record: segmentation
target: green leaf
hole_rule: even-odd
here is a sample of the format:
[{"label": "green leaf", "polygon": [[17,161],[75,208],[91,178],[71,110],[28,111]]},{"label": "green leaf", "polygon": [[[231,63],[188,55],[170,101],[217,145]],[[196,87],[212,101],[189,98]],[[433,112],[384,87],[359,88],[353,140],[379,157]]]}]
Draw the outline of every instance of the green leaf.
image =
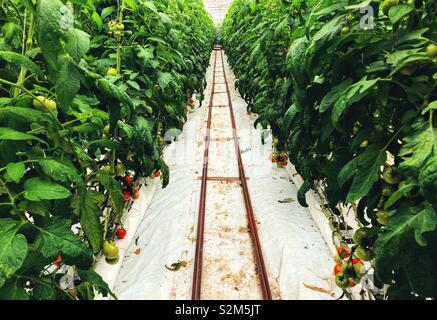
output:
[{"label": "green leaf", "polygon": [[103,246],[103,229],[100,220],[101,206],[104,200],[104,195],[93,190],[85,190],[74,196],[71,205],[75,212],[80,218],[80,222],[86,236],[90,243],[94,253],[97,254]]},{"label": "green leaf", "polygon": [[416,175],[424,165],[424,163],[428,157],[435,156],[435,150],[437,150],[437,129],[433,128],[427,121],[417,121],[412,127],[412,133],[404,138],[404,143],[398,155],[403,159],[398,168],[408,174]]},{"label": "green leaf", "polygon": [[79,29],[71,28],[66,34],[66,38],[65,49],[70,56],[78,63],[84,55],[88,52],[90,44],[90,36],[86,33]]},{"label": "green leaf", "polygon": [[18,162],[16,163],[8,163],[8,165],[6,167],[6,171],[9,177],[13,181],[18,184],[21,179],[24,175],[25,171],[25,166],[23,162]]},{"label": "green leaf", "polygon": [[406,4],[402,4],[395,6],[390,9],[388,15],[390,19],[393,24],[397,23],[400,19],[409,13],[414,10],[414,6]]},{"label": "green leaf", "polygon": [[0,51],[0,58],[1,58],[12,64],[24,67],[30,71],[36,74],[42,79],[44,78],[44,74],[38,65],[37,65],[32,61],[28,58],[18,53],[10,51]]},{"label": "green leaf", "polygon": [[111,7],[107,7],[102,10],[101,15],[101,19],[103,20],[113,13],[116,9],[116,7],[114,6],[109,6]]},{"label": "green leaf", "polygon": [[173,75],[167,72],[158,72],[158,83],[162,90],[164,90],[168,85],[171,81],[173,81]]},{"label": "green leaf", "polygon": [[28,108],[15,106],[11,107],[0,108],[0,119],[7,118],[11,116],[15,116],[19,117],[23,120],[25,120],[28,122],[34,122],[47,125],[47,123],[54,124],[54,120],[48,113],[40,112],[40,111]]},{"label": "green leaf", "polygon": [[60,253],[62,254],[63,260],[67,264],[79,266],[81,268],[89,268],[93,260],[93,256],[91,252],[84,242],[71,231],[71,221],[66,219],[55,219],[51,225],[39,229],[39,233],[36,238],[34,244],[36,250],[40,251],[43,256],[47,258],[55,258]]},{"label": "green leaf", "polygon": [[113,177],[108,174],[104,174],[102,173],[97,175],[97,177],[104,187],[109,193],[110,195],[110,200],[113,208],[118,215],[121,216],[123,212],[124,207],[124,203],[123,199],[121,186],[119,182],[114,179]]},{"label": "green leaf", "polygon": [[21,225],[18,221],[8,218],[1,218],[0,221],[0,288],[2,284],[1,279],[6,279],[15,273],[22,265],[26,257],[28,249],[27,241],[24,235],[17,233]]},{"label": "green leaf", "polygon": [[139,85],[136,81],[128,80],[127,83],[133,88],[139,91],[141,90],[140,86]]},{"label": "green leaf", "polygon": [[78,186],[82,186],[86,185],[81,177],[77,172],[76,169],[66,165],[54,159],[49,159],[45,158],[40,160],[39,159],[39,164],[46,175],[47,175],[54,180],[60,182],[65,183],[69,183],[73,182]]},{"label": "green leaf", "polygon": [[384,204],[384,210],[386,210],[388,209],[395,203],[403,197],[407,195],[416,185],[417,184],[406,184],[391,195]]},{"label": "green leaf", "polygon": [[337,125],[341,118],[351,105],[359,101],[369,94],[372,87],[376,85],[379,80],[380,79],[366,80],[362,80],[350,86],[345,92],[337,101],[334,105],[331,116],[332,121],[334,125]]},{"label": "green leaf", "polygon": [[6,282],[1,288],[0,286],[0,300],[29,300],[29,295],[22,285],[21,286],[18,282],[18,278],[14,278],[16,279],[11,279],[7,281]]},{"label": "green leaf", "polygon": [[[414,274],[419,260],[428,258],[425,256],[421,255],[416,259],[411,259],[415,251],[419,252],[427,246],[427,242],[423,235],[435,232],[437,225],[437,214],[433,208],[428,204],[423,204],[416,207],[401,207],[393,214],[390,217],[387,224],[375,243],[374,247],[375,263],[378,267],[376,271],[377,276],[385,282],[390,283],[395,270],[406,269],[410,269]],[[407,259],[400,259],[398,258],[407,255]],[[409,281],[416,282],[413,276]]]},{"label": "green leaf", "polygon": [[331,108],[346,90],[346,89],[350,87],[352,83],[352,79],[348,79],[333,87],[332,88],[323,98],[320,103],[319,108],[319,112],[322,113]]},{"label": "green leaf", "polygon": [[30,134],[25,133],[6,127],[2,127],[4,128],[0,128],[0,140],[13,140],[17,141],[24,140],[35,140],[45,144],[47,143],[43,140],[37,137]]},{"label": "green leaf", "polygon": [[65,5],[59,0],[40,0],[37,4],[37,13],[36,17],[37,25],[36,31],[37,31],[38,44],[40,45],[42,54],[51,68],[57,71],[57,58],[62,49],[60,42],[63,32],[61,28],[61,7]]},{"label": "green leaf", "polygon": [[74,98],[76,94],[80,88],[80,79],[82,75],[80,71],[72,61],[70,56],[64,54],[59,56],[58,60],[59,68],[59,72],[56,81],[55,88],[57,97],[62,108],[67,111]]},{"label": "green leaf", "polygon": [[109,288],[109,287],[103,280],[101,276],[94,271],[95,270],[89,269],[91,270],[77,270],[78,275],[81,279],[81,284],[77,287],[82,296],[87,298],[91,300],[94,298],[94,292],[88,287],[93,287],[97,292],[101,294],[105,297],[109,294],[113,297],[116,298],[114,294]]},{"label": "green leaf", "polygon": [[354,177],[352,183],[345,201],[351,203],[366,195],[370,190],[375,182],[379,179],[379,175],[380,167],[386,162],[386,151],[378,149],[376,145],[368,146],[365,151],[357,156],[344,166],[340,172],[338,177],[338,181],[340,188],[347,181],[353,177]]},{"label": "green leaf", "polygon": [[63,199],[67,198],[71,196],[71,192],[66,188],[56,183],[49,181],[43,180],[42,178],[36,177],[27,180],[24,184],[24,197],[29,200],[33,201],[50,200],[59,199]]},{"label": "green leaf", "polygon": [[311,188],[311,184],[309,180],[305,180],[299,189],[297,195],[297,199],[300,205],[304,207],[308,207],[308,205],[306,201],[306,194]]}]

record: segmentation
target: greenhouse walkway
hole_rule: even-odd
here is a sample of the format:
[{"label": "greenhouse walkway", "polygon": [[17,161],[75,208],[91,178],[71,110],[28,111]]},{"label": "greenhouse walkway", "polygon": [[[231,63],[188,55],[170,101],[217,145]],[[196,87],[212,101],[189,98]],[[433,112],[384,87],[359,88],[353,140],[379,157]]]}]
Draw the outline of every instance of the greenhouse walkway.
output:
[{"label": "greenhouse walkway", "polygon": [[[165,159],[170,168],[171,182],[166,188],[157,190],[130,246],[115,285],[114,292],[121,299],[270,299],[332,299],[338,292],[330,276],[331,256],[327,246],[308,211],[297,203],[297,190],[286,170],[277,168],[271,162],[271,136],[266,137],[265,144],[261,144],[261,135],[267,133],[253,127],[255,116],[247,113],[245,102],[234,89],[235,79],[222,50],[214,50],[211,57],[211,63],[206,75],[208,84],[202,106],[190,112],[183,131],[175,142],[165,149]],[[248,198],[254,216],[252,226],[248,206]],[[233,132],[232,117],[237,130]],[[204,210],[204,222],[197,219],[202,216]]]}]

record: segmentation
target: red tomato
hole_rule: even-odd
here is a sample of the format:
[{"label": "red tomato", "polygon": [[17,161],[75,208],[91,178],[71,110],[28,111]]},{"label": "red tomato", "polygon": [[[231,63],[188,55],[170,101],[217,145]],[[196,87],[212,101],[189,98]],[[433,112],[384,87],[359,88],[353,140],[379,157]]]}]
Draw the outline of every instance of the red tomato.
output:
[{"label": "red tomato", "polygon": [[339,263],[335,265],[334,270],[334,275],[337,275],[337,273],[341,272],[342,268],[342,263]]},{"label": "red tomato", "polygon": [[128,175],[126,175],[125,178],[126,183],[130,186],[132,183],[132,177]]},{"label": "red tomato", "polygon": [[337,253],[340,257],[344,259],[344,258],[348,258],[350,255],[349,251],[344,247],[341,246],[337,248]]},{"label": "red tomato", "polygon": [[131,198],[131,194],[127,191],[123,191],[123,200],[125,201],[129,201]]},{"label": "red tomato", "polygon": [[155,170],[154,173],[155,178],[156,177],[160,177],[161,173],[160,170]]},{"label": "red tomato", "polygon": [[361,260],[357,258],[353,258],[352,261],[352,263],[353,265],[358,264],[364,265],[364,264]]},{"label": "red tomato", "polygon": [[57,257],[54,263],[55,266],[60,266],[62,263],[62,256],[60,252],[57,256]]},{"label": "red tomato", "polygon": [[124,239],[127,233],[127,231],[122,227],[121,227],[117,229],[116,234],[116,235],[118,239]]}]

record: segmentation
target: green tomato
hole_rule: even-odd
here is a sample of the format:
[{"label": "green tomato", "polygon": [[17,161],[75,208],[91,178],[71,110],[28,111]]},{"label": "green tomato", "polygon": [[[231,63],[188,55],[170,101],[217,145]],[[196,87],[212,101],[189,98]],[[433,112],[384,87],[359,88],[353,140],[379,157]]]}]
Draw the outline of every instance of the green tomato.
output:
[{"label": "green tomato", "polygon": [[397,172],[395,167],[389,166],[384,170],[382,175],[385,182],[391,185],[393,185],[398,184],[401,180],[401,178]]},{"label": "green tomato", "polygon": [[117,258],[119,254],[119,250],[117,246],[115,245],[113,241],[110,241],[106,240],[103,245],[103,252],[104,256],[108,259],[115,259]]},{"label": "green tomato", "polygon": [[342,267],[341,271],[344,275],[349,276],[354,276],[355,273],[353,265],[350,261],[350,263],[347,262],[342,265]]},{"label": "green tomato", "polygon": [[341,31],[342,34],[348,33],[350,30],[350,28],[346,26],[342,28]]},{"label": "green tomato", "polygon": [[111,167],[108,165],[104,165],[106,166],[103,166],[101,170],[104,172],[109,174],[111,171]]},{"label": "green tomato", "polygon": [[279,139],[277,137],[273,137],[272,142],[275,147],[279,144]]},{"label": "green tomato", "polygon": [[117,163],[119,164],[116,164],[115,168],[115,172],[117,176],[122,176],[124,174],[125,170],[124,165],[121,163]]},{"label": "green tomato", "polygon": [[107,125],[104,126],[103,131],[104,134],[108,135],[110,131],[110,127],[108,123]]},{"label": "green tomato", "polygon": [[437,45],[433,44],[429,44],[431,45],[428,45],[426,49],[427,53],[430,58],[436,58],[437,56]]},{"label": "green tomato", "polygon": [[341,257],[339,255],[335,255],[334,258],[333,258],[336,263],[341,263],[342,261]]},{"label": "green tomato", "polygon": [[364,140],[360,145],[360,148],[366,148],[368,145],[368,140]]},{"label": "green tomato", "polygon": [[369,250],[363,247],[359,246],[356,250],[355,253],[356,257],[362,260],[363,261],[368,261],[372,260],[373,256],[373,253]]},{"label": "green tomato", "polygon": [[43,96],[38,96],[33,99],[33,106],[38,110],[44,112],[50,111],[54,111],[57,109],[57,105],[55,101],[47,98]]},{"label": "green tomato", "polygon": [[370,236],[371,232],[370,228],[364,227],[360,227],[362,228],[357,229],[354,234],[353,237],[354,242],[360,246],[366,245],[368,244],[368,240]]},{"label": "green tomato", "polygon": [[376,213],[377,219],[378,222],[382,225],[386,225],[388,222],[390,215],[391,214],[387,211],[381,210]]},{"label": "green tomato", "polygon": [[395,6],[399,4],[399,0],[385,0],[383,3],[382,9],[384,14],[387,15],[388,15],[390,9]]},{"label": "green tomato", "polygon": [[116,73],[118,73],[116,68],[112,68],[112,67],[108,69],[106,75],[109,76],[114,76],[118,74]]},{"label": "green tomato", "polygon": [[117,255],[117,257],[112,259],[106,258],[105,257],[105,261],[109,264],[113,265],[118,263],[119,261],[119,255]]},{"label": "green tomato", "polygon": [[343,289],[345,289],[349,287],[350,281],[349,283],[349,278],[344,274],[342,272],[338,272],[335,278],[335,282],[337,286]]},{"label": "green tomato", "polygon": [[116,26],[117,30],[120,30],[121,31],[125,29],[125,27],[123,23],[118,23]]},{"label": "green tomato", "polygon": [[153,108],[151,106],[147,105],[145,105],[145,108],[148,114],[153,114]]},{"label": "green tomato", "polygon": [[361,277],[362,272],[365,270],[363,264],[359,263],[357,263],[353,265],[353,267],[355,274],[357,277]]}]

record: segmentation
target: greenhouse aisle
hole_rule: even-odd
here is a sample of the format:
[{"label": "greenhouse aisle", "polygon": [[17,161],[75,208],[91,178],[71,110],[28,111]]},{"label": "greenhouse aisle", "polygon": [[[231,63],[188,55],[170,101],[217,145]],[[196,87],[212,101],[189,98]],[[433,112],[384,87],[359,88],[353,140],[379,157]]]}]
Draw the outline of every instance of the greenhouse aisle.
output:
[{"label": "greenhouse aisle", "polygon": [[[341,294],[333,282],[331,274],[332,257],[308,211],[297,203],[297,190],[285,169],[279,169],[271,163],[271,136],[263,146],[260,141],[262,131],[253,127],[255,116],[247,114],[245,102],[234,89],[235,78],[225,58],[223,69],[220,57],[221,52],[217,51],[215,82],[211,122],[208,177],[238,177],[237,157],[234,148],[225,81],[225,76],[228,81],[242,157],[266,268],[273,299],[330,299]],[[165,159],[170,168],[171,182],[166,188],[157,190],[131,244],[118,277],[114,290],[119,299],[190,299],[191,296],[202,168],[207,128],[208,108],[214,74],[215,51],[212,53],[210,66],[206,75],[208,84],[202,106],[192,111],[189,115],[182,134],[165,151]],[[261,299],[261,292],[253,255],[242,192],[238,181],[208,181],[206,196],[206,210],[201,299]]]}]

